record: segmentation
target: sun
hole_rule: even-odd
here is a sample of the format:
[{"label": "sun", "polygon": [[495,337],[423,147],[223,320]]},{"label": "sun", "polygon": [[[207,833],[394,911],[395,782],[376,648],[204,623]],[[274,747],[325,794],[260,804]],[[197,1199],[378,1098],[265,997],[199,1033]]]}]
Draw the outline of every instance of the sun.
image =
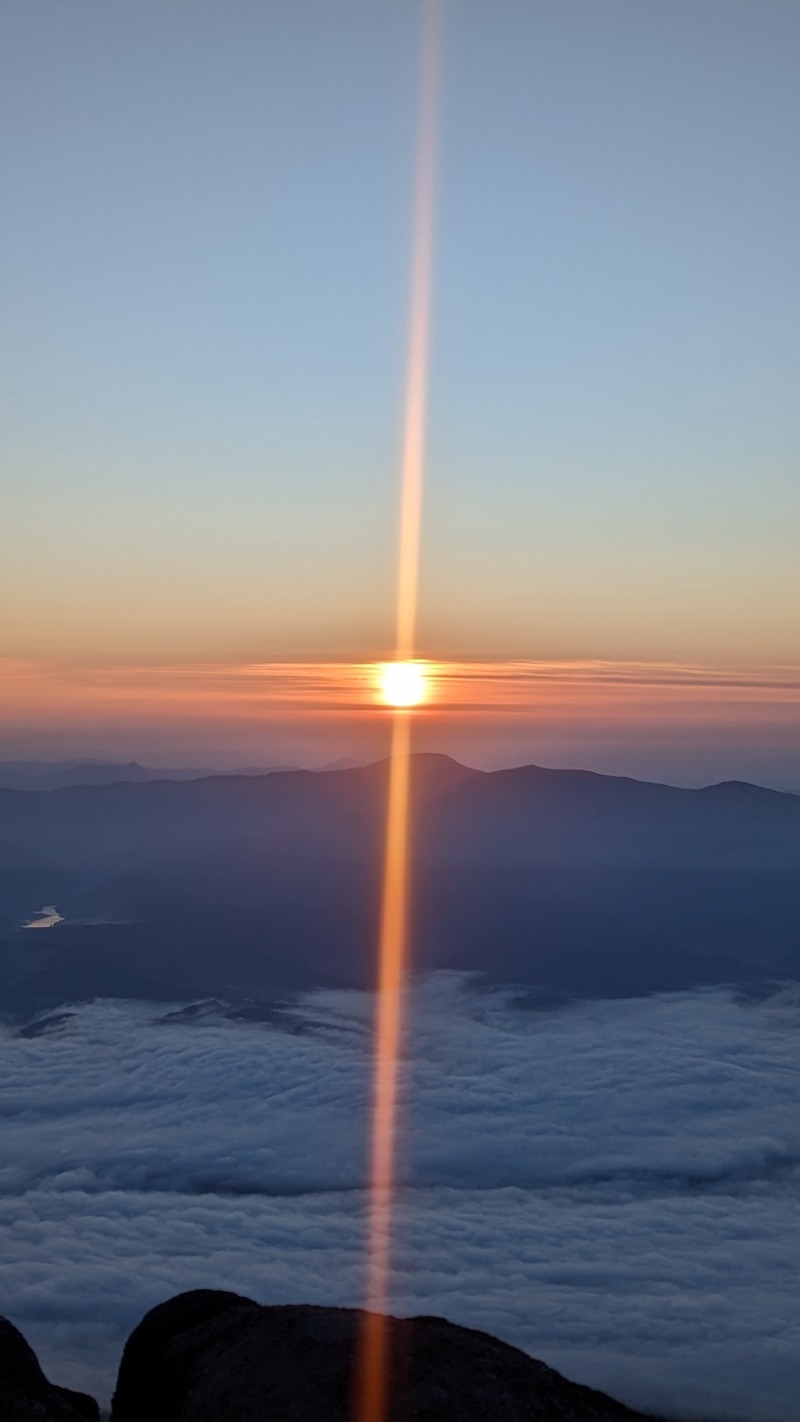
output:
[{"label": "sun", "polygon": [[382,698],[387,705],[399,708],[417,706],[426,699],[428,691],[426,670],[422,664],[415,662],[398,661],[380,664],[379,673],[379,685]]}]

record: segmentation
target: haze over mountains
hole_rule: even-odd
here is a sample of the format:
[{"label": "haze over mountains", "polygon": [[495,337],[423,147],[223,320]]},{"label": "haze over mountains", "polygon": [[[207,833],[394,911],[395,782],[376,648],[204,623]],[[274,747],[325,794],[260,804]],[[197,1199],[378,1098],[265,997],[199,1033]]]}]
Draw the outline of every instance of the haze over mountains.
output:
[{"label": "haze over mountains", "polygon": [[[20,1018],[76,997],[113,996],[160,1001],[215,996],[248,1011],[309,986],[368,986],[373,982],[387,763],[320,774],[306,771],[76,786],[46,792],[0,789],[0,919],[3,1010]],[[528,986],[532,1004],[591,996],[625,996],[727,982],[762,990],[768,983],[800,977],[800,797],[737,782],[690,790],[583,772],[526,767],[489,773],[470,769],[444,756],[418,755],[414,764],[414,969],[456,968]],[[55,904],[66,920],[48,932],[33,934],[19,928],[41,904]]]},{"label": "haze over mountains", "polygon": [[[103,760],[78,760],[58,761],[36,760],[0,761],[0,788],[12,788],[34,790],[50,790],[73,785],[109,784],[121,782],[143,783],[154,780],[187,780],[207,777],[215,773],[211,768],[182,767],[174,768],[156,768],[133,761],[123,763]],[[286,769],[291,767],[238,766],[235,773],[239,775],[264,775],[275,769]]]}]

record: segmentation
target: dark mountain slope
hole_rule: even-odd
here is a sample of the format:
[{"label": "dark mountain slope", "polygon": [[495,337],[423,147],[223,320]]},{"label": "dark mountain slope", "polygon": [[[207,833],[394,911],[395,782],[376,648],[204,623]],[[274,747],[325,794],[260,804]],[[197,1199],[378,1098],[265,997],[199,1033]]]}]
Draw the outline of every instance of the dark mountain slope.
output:
[{"label": "dark mountain slope", "polygon": [[[388,768],[384,763],[327,773],[277,772],[263,778],[213,777],[205,780],[65,788],[49,792],[0,791],[0,1005],[15,1015],[77,996],[128,994],[164,1000],[172,995],[267,998],[319,983],[369,984],[373,980]],[[623,995],[719,982],[761,983],[800,974],[800,797],[736,783],[691,791],[581,772],[525,768],[488,774],[436,755],[414,758],[413,833],[413,968],[466,967],[498,980],[525,982],[549,995]],[[13,927],[25,913],[55,901],[68,922],[36,933]]]}]

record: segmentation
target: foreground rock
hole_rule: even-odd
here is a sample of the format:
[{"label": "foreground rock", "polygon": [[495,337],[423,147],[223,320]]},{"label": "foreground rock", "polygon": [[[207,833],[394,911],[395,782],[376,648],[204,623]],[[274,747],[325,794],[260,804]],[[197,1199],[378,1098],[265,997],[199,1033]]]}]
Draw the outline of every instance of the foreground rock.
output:
[{"label": "foreground rock", "polygon": [[96,1401],[87,1395],[51,1384],[42,1371],[35,1354],[21,1333],[6,1318],[0,1318],[0,1417],[3,1422],[99,1422],[99,1410]]},{"label": "foreground rock", "polygon": [[[183,1293],[150,1311],[129,1338],[122,1359],[111,1414],[112,1422],[293,1422],[352,1422],[354,1373],[362,1314],[359,1310],[303,1306],[262,1306],[232,1293],[204,1290]],[[644,1417],[601,1393],[569,1382],[552,1369],[490,1336],[431,1316],[407,1320],[392,1320],[392,1374],[388,1422],[576,1422],[644,1422]]]}]

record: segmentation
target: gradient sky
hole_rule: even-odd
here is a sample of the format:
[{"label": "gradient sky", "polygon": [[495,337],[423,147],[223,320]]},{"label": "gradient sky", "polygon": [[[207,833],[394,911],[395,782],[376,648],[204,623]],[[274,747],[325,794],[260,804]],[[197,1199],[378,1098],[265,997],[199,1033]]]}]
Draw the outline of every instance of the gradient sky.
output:
[{"label": "gradient sky", "polygon": [[[419,22],[415,0],[136,0],[9,0],[2,8],[0,160],[6,211],[2,270],[4,500],[0,655],[97,664],[377,657],[391,646],[398,468],[408,302]],[[450,0],[445,32],[420,650],[433,657],[778,665],[797,661],[799,592],[800,175],[798,168],[800,9],[794,0]]]}]

